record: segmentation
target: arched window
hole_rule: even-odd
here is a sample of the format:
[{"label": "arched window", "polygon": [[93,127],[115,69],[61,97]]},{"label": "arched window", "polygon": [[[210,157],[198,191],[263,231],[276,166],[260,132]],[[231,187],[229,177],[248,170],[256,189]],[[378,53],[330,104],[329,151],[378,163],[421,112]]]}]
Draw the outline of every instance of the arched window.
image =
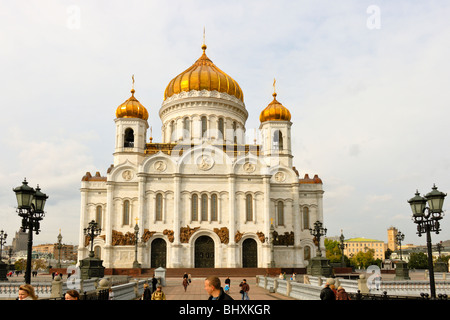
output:
[{"label": "arched window", "polygon": [[237,143],[237,124],[234,120],[233,125],[233,140],[236,145]]},{"label": "arched window", "polygon": [[163,199],[162,194],[158,193],[156,196],[155,210],[155,220],[158,221],[162,221],[162,215]]},{"label": "arched window", "polygon": [[218,203],[217,196],[216,194],[212,194],[211,197],[211,221],[217,221],[218,219]]},{"label": "arched window", "polygon": [[248,194],[247,196],[246,194],[246,221],[252,221],[253,219],[253,199],[252,195]]},{"label": "arched window", "polygon": [[198,219],[198,196],[197,194],[193,194],[191,200],[191,220],[193,221],[197,221]]},{"label": "arched window", "polygon": [[218,131],[220,132],[221,136],[217,138],[223,139],[224,137],[224,122],[223,118],[219,118],[218,123]]},{"label": "arched window", "polygon": [[206,194],[203,194],[201,197],[201,220],[203,221],[207,221],[208,219],[208,198]]},{"label": "arched window", "polygon": [[126,200],[125,200],[123,204],[123,225],[129,225],[130,223],[130,201]]},{"label": "arched window", "polygon": [[183,138],[185,139],[189,139],[190,137],[190,119],[187,117],[186,116],[183,120]]},{"label": "arched window", "polygon": [[283,201],[278,201],[277,204],[277,213],[278,225],[284,225],[284,205]]},{"label": "arched window", "polygon": [[134,147],[134,133],[133,129],[129,128],[128,127],[125,131],[124,138],[124,147],[130,147],[130,148]]},{"label": "arched window", "polygon": [[273,149],[278,150],[282,150],[283,148],[283,138],[282,133],[280,130],[276,130],[274,133],[273,138]]},{"label": "arched window", "polygon": [[100,205],[96,207],[96,217],[95,221],[97,222],[99,228],[101,228],[102,224],[102,205],[101,207]]},{"label": "arched window", "polygon": [[202,116],[201,119],[201,130],[202,138],[205,138],[205,134],[207,130],[207,120],[206,116]]},{"label": "arched window", "polygon": [[303,210],[303,229],[308,229],[310,228],[309,215],[309,209],[308,207],[304,207]]}]

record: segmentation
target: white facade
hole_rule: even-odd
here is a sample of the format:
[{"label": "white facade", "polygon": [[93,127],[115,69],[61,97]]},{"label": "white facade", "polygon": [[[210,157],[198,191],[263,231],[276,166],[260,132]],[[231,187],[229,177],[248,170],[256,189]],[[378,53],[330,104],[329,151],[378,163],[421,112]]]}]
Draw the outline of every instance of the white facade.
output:
[{"label": "white facade", "polygon": [[[218,268],[251,267],[306,267],[308,259],[314,257],[317,249],[309,230],[317,220],[323,221],[322,199],[323,195],[322,182],[317,176],[300,178],[293,164],[291,148],[291,121],[267,121],[260,124],[258,141],[245,142],[245,124],[248,114],[243,101],[225,92],[202,90],[191,90],[172,95],[163,102],[159,113],[162,123],[162,142],[157,143],[147,138],[149,128],[146,120],[136,117],[116,118],[116,143],[112,167],[108,169],[106,177],[88,173],[82,178],[79,256],[80,260],[88,256],[90,246],[82,232],[91,220],[96,220],[101,228],[101,235],[94,239],[94,248],[106,268],[131,268],[135,259],[134,230],[136,222],[140,230],[137,259],[143,268],[163,266],[167,268],[214,267]],[[277,130],[283,134],[282,146],[273,143],[272,135]],[[279,236],[272,247],[270,242],[271,224]],[[133,133],[131,140],[125,136]]]}]

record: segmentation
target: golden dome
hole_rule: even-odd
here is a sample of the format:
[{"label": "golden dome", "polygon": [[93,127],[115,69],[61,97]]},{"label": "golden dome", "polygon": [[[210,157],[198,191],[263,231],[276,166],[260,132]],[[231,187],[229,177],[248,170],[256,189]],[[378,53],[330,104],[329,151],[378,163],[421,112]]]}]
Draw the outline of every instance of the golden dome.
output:
[{"label": "golden dome", "polygon": [[216,91],[226,93],[235,97],[243,101],[243,93],[238,83],[224,72],[214,65],[212,61],[206,56],[205,51],[207,47],[204,43],[202,46],[203,52],[202,56],[189,68],[171,80],[165,90],[164,95],[164,100],[172,95],[181,93],[183,91],[187,92],[193,90],[202,91],[200,90]]},{"label": "golden dome", "polygon": [[120,105],[118,107],[116,110],[116,118],[139,118],[145,120],[147,120],[149,115],[147,110],[146,109],[134,96],[135,91],[134,88],[131,91],[132,96],[130,98]]},{"label": "golden dome", "polygon": [[261,112],[260,117],[260,122],[271,121],[290,121],[291,117],[291,114],[288,109],[276,100],[277,95],[274,91],[273,96],[274,98],[272,102]]}]

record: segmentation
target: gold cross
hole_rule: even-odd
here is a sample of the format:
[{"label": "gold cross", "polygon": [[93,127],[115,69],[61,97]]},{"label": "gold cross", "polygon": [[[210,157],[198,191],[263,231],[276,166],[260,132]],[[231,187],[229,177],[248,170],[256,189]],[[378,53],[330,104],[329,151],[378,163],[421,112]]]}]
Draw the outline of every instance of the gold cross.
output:
[{"label": "gold cross", "polygon": [[135,218],[136,224],[137,226],[138,222],[139,218],[137,217]]}]

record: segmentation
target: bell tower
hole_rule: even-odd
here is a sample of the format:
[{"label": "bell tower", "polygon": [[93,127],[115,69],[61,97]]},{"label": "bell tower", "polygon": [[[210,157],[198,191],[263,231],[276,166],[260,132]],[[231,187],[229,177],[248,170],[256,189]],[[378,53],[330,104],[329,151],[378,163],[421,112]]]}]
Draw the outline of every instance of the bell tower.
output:
[{"label": "bell tower", "polygon": [[133,163],[139,163],[140,158],[144,156],[145,150],[147,130],[149,128],[147,120],[149,115],[146,109],[134,96],[135,91],[134,86],[134,74],[133,77],[133,85],[131,91],[131,97],[116,108],[116,117],[115,121],[116,127],[116,133],[114,159],[114,165],[117,165],[127,160],[131,161]]},{"label": "bell tower", "polygon": [[274,81],[274,86],[273,101],[260,113],[260,132],[263,140],[262,147],[262,153],[269,161],[269,166],[274,166],[281,165],[290,168],[292,167],[291,132],[291,115],[288,109],[276,100],[277,94],[275,90],[275,79]]}]

